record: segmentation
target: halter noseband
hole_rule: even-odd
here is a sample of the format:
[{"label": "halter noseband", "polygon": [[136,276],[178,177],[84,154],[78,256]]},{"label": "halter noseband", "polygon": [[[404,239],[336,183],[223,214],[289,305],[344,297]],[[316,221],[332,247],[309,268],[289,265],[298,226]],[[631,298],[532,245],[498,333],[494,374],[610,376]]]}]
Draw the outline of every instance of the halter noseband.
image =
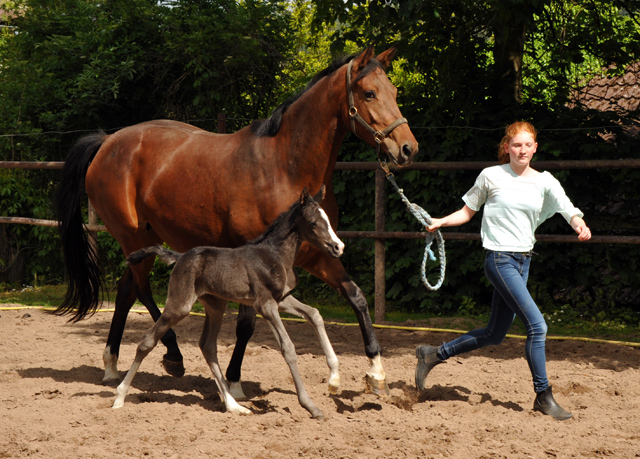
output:
[{"label": "halter noseband", "polygon": [[355,106],[351,80],[351,72],[353,65],[353,58],[349,63],[346,76],[347,80],[347,85],[349,108],[349,114],[352,132],[357,136],[355,121],[357,120],[373,137],[376,143],[376,157],[381,163],[380,152],[381,144],[386,137],[397,127],[400,125],[408,122],[406,118],[402,118],[398,119],[390,125],[381,131],[376,130],[370,125],[360,116],[356,107]]}]

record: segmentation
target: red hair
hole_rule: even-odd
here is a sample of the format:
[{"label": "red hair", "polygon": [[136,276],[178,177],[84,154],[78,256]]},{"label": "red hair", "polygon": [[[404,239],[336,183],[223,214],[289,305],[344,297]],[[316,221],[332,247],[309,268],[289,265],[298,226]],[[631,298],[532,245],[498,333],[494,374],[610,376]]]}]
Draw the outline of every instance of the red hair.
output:
[{"label": "red hair", "polygon": [[522,132],[526,132],[532,135],[534,142],[537,142],[537,132],[535,128],[531,123],[524,121],[519,121],[513,123],[506,127],[504,136],[499,145],[498,152],[498,157],[500,164],[506,164],[510,162],[509,153],[504,146],[509,144],[512,138]]}]

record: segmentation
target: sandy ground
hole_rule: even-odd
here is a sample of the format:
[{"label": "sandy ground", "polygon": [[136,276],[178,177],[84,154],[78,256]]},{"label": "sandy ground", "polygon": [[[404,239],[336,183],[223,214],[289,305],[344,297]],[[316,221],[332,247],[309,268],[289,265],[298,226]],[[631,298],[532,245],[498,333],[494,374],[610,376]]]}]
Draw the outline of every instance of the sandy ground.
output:
[{"label": "sandy ground", "polygon": [[[415,346],[425,342],[436,344],[456,336],[448,333],[378,329],[391,395],[382,399],[364,391],[363,377],[368,367],[358,327],[329,325],[327,329],[341,362],[342,392],[334,397],[327,392],[328,370],[316,337],[309,324],[290,322],[285,323],[296,346],[301,374],[313,401],[325,412],[326,420],[316,421],[299,405],[290,373],[265,322],[261,319],[246,356],[243,377],[250,400],[241,402],[255,414],[243,416],[226,413],[197,344],[203,319],[196,316],[185,319],[176,329],[185,359],[186,375],[180,379],[167,376],[160,363],[165,348],[157,347],[143,363],[122,409],[112,410],[115,388],[101,385],[103,371],[102,354],[112,314],[104,311],[74,325],[36,309],[0,310],[0,457],[87,458],[142,457],[191,458],[212,457],[265,459],[287,457],[366,458],[495,458],[640,457],[640,349],[626,346],[569,341],[548,341],[548,371],[558,402],[574,413],[574,419],[562,423],[532,411],[533,395],[521,339],[507,339],[502,345],[453,359],[435,368],[429,378],[432,387],[419,394],[414,387]],[[121,352],[120,369],[122,377],[132,361],[138,340],[150,325],[149,315],[131,313]],[[220,340],[220,360],[225,369],[234,344],[235,315],[227,313]]]}]

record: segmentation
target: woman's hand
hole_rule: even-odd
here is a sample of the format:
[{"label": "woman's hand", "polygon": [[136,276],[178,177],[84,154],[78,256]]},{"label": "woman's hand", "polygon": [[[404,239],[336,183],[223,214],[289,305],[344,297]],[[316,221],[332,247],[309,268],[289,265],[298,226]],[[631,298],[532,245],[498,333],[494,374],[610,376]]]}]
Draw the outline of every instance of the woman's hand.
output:
[{"label": "woman's hand", "polygon": [[578,235],[579,241],[588,241],[591,237],[591,230],[586,224],[583,219],[575,215],[571,220],[571,225],[574,230]]},{"label": "woman's hand", "polygon": [[442,219],[434,218],[433,218],[431,223],[430,225],[426,227],[426,230],[430,232],[434,232],[438,230],[442,225]]}]

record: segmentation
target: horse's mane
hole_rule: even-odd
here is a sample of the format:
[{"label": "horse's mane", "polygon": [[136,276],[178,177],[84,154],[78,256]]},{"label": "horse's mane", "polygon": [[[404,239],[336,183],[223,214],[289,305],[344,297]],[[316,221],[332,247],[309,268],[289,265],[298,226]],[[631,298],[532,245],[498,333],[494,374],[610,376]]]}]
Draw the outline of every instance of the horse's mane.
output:
[{"label": "horse's mane", "polygon": [[274,233],[281,228],[283,222],[289,220],[295,220],[302,208],[302,204],[298,198],[290,207],[287,211],[282,213],[276,219],[262,234],[255,239],[247,243],[247,245],[253,245],[258,244],[267,239],[270,235]]},{"label": "horse's mane", "polygon": [[[255,121],[250,125],[251,130],[257,137],[273,137],[278,133],[282,122],[282,118],[287,109],[301,97],[305,93],[311,89],[318,81],[334,72],[353,59],[357,55],[353,54],[335,60],[327,67],[316,74],[313,78],[302,91],[294,95],[285,101],[278,107],[274,111],[269,118]],[[362,70],[354,81],[355,82],[363,78],[381,65],[376,59],[371,59]]]}]

